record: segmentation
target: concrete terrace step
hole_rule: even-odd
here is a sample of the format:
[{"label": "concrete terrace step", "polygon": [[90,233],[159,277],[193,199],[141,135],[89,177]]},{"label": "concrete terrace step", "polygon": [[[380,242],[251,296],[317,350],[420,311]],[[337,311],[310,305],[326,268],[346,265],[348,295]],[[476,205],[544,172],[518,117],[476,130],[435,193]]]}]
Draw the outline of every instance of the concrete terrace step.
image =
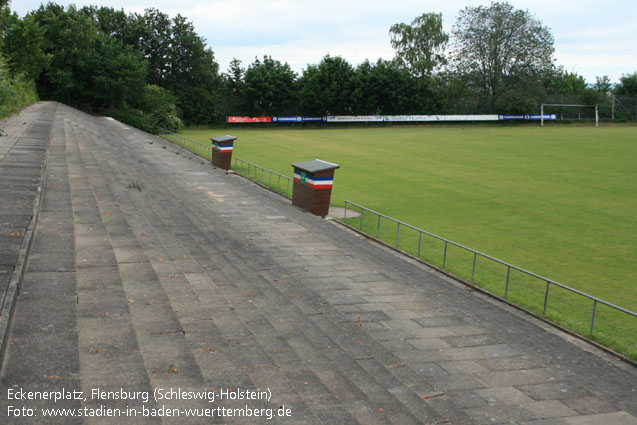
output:
[{"label": "concrete terrace step", "polygon": [[31,245],[31,238],[39,206],[43,176],[49,142],[50,129],[57,105],[49,102],[37,104],[27,108],[18,115],[14,115],[0,122],[3,133],[0,137],[0,361],[2,358],[11,316],[22,279],[25,262]]},{"label": "concrete terrace step", "polygon": [[[527,316],[471,292],[423,266],[412,263],[336,225],[296,209],[291,203],[236,176],[216,169],[195,156],[160,139],[111,120],[90,116],[59,104],[53,125],[42,205],[2,370],[0,412],[6,415],[8,406],[51,407],[50,401],[9,401],[8,390],[18,388],[34,391],[69,389],[83,391],[87,401],[59,400],[56,407],[137,409],[138,417],[65,419],[56,423],[263,423],[262,418],[230,417],[142,417],[142,409],[215,407],[291,409],[291,416],[278,421],[297,424],[416,424],[420,423],[637,424],[637,371]],[[187,391],[249,389],[269,390],[272,398],[243,401],[152,400],[153,391],[172,389]],[[95,389],[152,397],[148,400],[105,400],[93,396]],[[21,418],[24,423],[41,423],[41,418]]]}]

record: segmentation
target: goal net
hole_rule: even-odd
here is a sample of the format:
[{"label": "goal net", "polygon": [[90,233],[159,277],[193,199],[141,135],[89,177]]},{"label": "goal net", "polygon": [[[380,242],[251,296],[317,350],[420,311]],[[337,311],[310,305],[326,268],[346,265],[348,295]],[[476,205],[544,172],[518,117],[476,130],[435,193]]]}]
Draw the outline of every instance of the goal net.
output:
[{"label": "goal net", "polygon": [[597,104],[593,105],[563,104],[541,104],[541,126],[544,126],[544,118],[545,108],[550,109],[551,113],[554,113],[564,119],[565,114],[569,119],[589,119],[593,117],[596,128],[599,124],[599,109]]}]

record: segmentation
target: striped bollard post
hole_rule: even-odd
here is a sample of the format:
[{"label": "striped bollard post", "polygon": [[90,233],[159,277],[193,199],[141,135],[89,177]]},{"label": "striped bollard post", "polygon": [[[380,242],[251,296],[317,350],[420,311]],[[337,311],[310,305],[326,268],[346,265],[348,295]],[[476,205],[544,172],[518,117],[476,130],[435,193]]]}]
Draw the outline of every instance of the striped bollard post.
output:
[{"label": "striped bollard post", "polygon": [[211,138],[213,146],[212,159],[212,165],[227,171],[231,169],[231,162],[234,142],[237,138],[233,136],[227,135],[226,136]]},{"label": "striped bollard post", "polygon": [[294,168],[294,176],[293,195],[292,200],[293,204],[318,216],[324,217],[328,214],[335,169],[339,168],[339,165],[318,159],[314,160],[292,164]]}]

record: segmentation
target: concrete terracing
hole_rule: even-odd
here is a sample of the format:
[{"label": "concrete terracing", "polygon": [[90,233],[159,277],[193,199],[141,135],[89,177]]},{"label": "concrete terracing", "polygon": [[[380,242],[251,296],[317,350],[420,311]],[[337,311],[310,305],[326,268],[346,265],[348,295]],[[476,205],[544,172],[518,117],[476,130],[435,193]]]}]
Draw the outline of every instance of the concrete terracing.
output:
[{"label": "concrete terracing", "polygon": [[25,110],[20,114],[12,116],[1,123],[0,150],[0,359],[1,359],[10,319],[15,303],[31,243],[41,196],[41,188],[52,123],[57,105],[53,103],[41,103]]},{"label": "concrete terracing", "polygon": [[[270,422],[262,417],[217,417],[221,408],[273,409],[274,416],[290,408],[289,415],[272,421],[294,424],[532,424],[536,425],[637,424],[637,372],[634,368],[531,317],[482,296],[420,264],[406,259],[332,222],[301,211],[286,200],[238,176],[214,169],[209,163],[158,138],[105,118],[93,117],[59,104],[38,104],[19,115],[31,115],[33,132],[49,123],[51,135],[43,180],[43,196],[7,340],[0,386],[1,423],[227,423],[260,424]],[[24,227],[23,212],[13,190],[2,189],[9,183],[31,188],[46,140],[22,151],[24,162],[0,162],[0,212]],[[219,401],[219,395],[238,390],[265,390],[267,398]],[[44,418],[42,409],[58,407],[95,417]],[[81,390],[83,400],[46,398]],[[217,397],[213,402],[185,399],[196,392]],[[14,138],[14,150],[29,140],[27,130]],[[14,417],[21,408],[32,408],[37,418]],[[181,417],[143,417],[144,413],[167,413],[165,407]],[[187,408],[199,408],[198,414],[216,416],[185,418]],[[3,261],[14,268],[14,248]],[[15,244],[2,233],[2,247]],[[38,204],[29,196],[25,211]],[[19,399],[29,392],[37,399]],[[153,394],[173,398],[155,400]]]}]

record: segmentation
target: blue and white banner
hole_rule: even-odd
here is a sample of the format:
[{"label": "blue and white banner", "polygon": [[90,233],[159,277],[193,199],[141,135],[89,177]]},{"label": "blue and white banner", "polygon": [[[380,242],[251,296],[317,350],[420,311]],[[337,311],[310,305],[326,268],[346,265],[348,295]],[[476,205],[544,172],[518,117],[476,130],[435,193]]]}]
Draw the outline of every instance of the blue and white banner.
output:
[{"label": "blue and white banner", "polygon": [[384,116],[384,121],[393,122],[444,122],[467,121],[498,121],[498,115],[396,115],[392,116]]},{"label": "blue and white banner", "polygon": [[327,122],[380,122],[384,121],[384,117],[375,115],[368,115],[364,116],[327,116]]},{"label": "blue and white banner", "polygon": [[[542,119],[542,114],[533,114],[519,115],[507,114],[505,115],[499,115],[498,118],[500,120],[507,120],[528,121],[538,121]],[[556,114],[544,114],[544,120],[552,121],[557,120]]]},{"label": "blue and white banner", "polygon": [[272,118],[272,122],[288,123],[313,122],[322,122],[327,121],[325,117],[300,116],[299,116],[276,116]]}]

